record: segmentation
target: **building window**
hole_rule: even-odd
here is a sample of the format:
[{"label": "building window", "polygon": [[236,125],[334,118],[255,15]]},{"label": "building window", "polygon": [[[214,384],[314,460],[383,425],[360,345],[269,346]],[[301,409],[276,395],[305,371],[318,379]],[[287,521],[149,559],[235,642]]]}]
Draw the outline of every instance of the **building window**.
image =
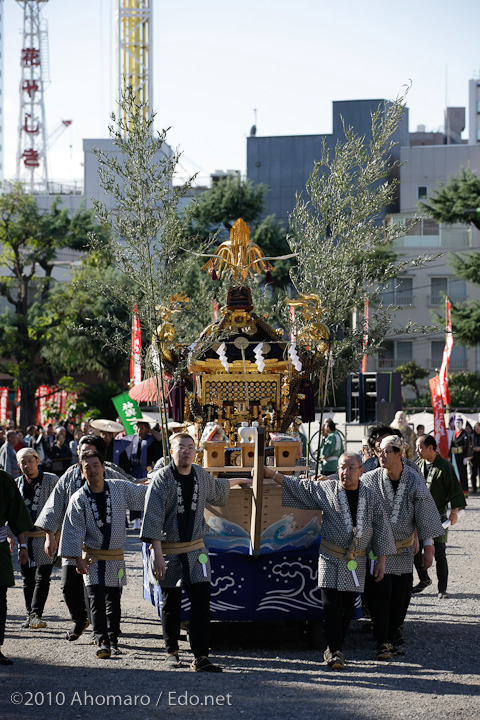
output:
[{"label": "building window", "polygon": [[457,303],[466,301],[466,285],[464,280],[462,279],[443,277],[430,277],[431,287],[431,293],[429,297],[429,306],[442,306],[447,295],[451,301]]},{"label": "building window", "polygon": [[378,358],[378,369],[386,369],[393,370],[395,366],[394,349],[394,345],[393,341],[382,341],[382,348],[379,353]]},{"label": "building window", "polygon": [[[467,356],[465,346],[454,344],[450,358],[449,371],[452,372],[466,370],[467,368]],[[432,341],[431,346],[430,370],[439,370],[442,363],[445,342],[443,341]]]},{"label": "building window", "polygon": [[413,360],[413,345],[412,341],[396,341],[396,354],[397,366]]},{"label": "building window", "polygon": [[384,341],[382,344],[382,349],[379,353],[377,363],[378,369],[393,370],[400,365],[413,360],[413,341]]},{"label": "building window", "polygon": [[428,190],[427,186],[418,186],[417,189],[417,199],[420,200],[427,199],[428,197]]},{"label": "building window", "polygon": [[391,279],[384,284],[384,291],[381,296],[382,301],[384,305],[390,304],[402,307],[412,306],[413,302],[413,277],[400,277]]},{"label": "building window", "polygon": [[406,234],[409,236],[439,236],[439,226],[437,222],[431,219],[423,218],[419,218],[418,221],[413,224],[407,220],[408,229]]}]

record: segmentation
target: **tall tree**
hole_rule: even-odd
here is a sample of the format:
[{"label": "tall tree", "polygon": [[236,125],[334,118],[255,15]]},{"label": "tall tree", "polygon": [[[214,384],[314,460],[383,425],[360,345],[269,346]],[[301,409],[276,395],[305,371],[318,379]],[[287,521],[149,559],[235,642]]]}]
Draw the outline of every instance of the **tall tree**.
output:
[{"label": "tall tree", "polygon": [[451,177],[446,184],[440,183],[438,189],[428,203],[423,201],[418,204],[427,214],[438,222],[451,223],[464,223],[480,229],[480,180],[469,167],[461,167],[455,176]]},{"label": "tall tree", "polygon": [[[460,344],[470,348],[480,343],[480,300],[469,300],[462,303],[451,303],[451,317],[454,340]],[[452,265],[457,276],[469,282],[480,285],[480,256],[478,252],[473,252],[464,256],[454,255],[452,259]],[[439,323],[443,320],[439,317],[437,318]]]},{"label": "tall tree", "polygon": [[[37,205],[33,196],[24,193],[21,185],[16,185],[8,192],[0,195],[0,267],[3,271],[0,280],[0,294],[8,303],[6,311],[0,316],[0,343],[2,356],[0,368],[14,377],[16,386],[21,390],[20,416],[22,426],[34,423],[35,391],[39,384],[52,379],[52,368],[45,360],[42,353],[42,343],[46,328],[44,319],[39,320],[38,305],[46,302],[54,282],[52,274],[59,252],[66,248],[85,250],[88,246],[88,235],[96,226],[91,212],[79,210],[72,218],[66,209],[60,209],[60,199],[56,199],[48,210],[42,211]],[[105,239],[105,230],[97,227],[97,233],[102,243]]]},{"label": "tall tree", "polygon": [[[363,312],[365,297],[370,301],[370,313],[368,335],[368,353],[377,353],[392,321],[394,308],[382,305],[381,297],[387,281],[424,262],[424,256],[407,259],[392,257],[388,252],[379,254],[379,250],[390,248],[395,239],[405,235],[405,227],[391,222],[384,222],[385,209],[391,205],[399,182],[393,179],[391,153],[394,144],[391,138],[402,116],[405,98],[401,97],[394,102],[381,105],[372,116],[371,141],[358,135],[349,127],[344,127],[345,140],[337,144],[332,154],[324,143],[321,159],[315,163],[304,196],[299,196],[290,220],[292,231],[288,236],[290,246],[297,255],[297,263],[291,273],[292,281],[298,292],[314,295],[318,300],[323,315],[320,320],[329,330],[329,339],[323,346],[328,350],[318,358],[317,372],[321,374],[333,367],[333,383],[337,384],[352,371],[358,371],[364,351],[363,342],[364,329]],[[302,321],[297,312],[298,334],[302,334]],[[309,317],[305,314],[304,324],[309,325]],[[410,327],[401,328],[402,334],[409,331]]]},{"label": "tall tree", "polygon": [[[440,184],[439,188],[429,202],[421,202],[420,207],[431,217],[439,222],[443,222],[448,224],[457,223],[472,225],[480,230],[480,180],[470,167],[461,167],[455,176],[451,177],[446,184]],[[455,340],[466,347],[473,347],[480,342],[480,301],[474,300],[463,303],[452,303],[451,316]],[[452,264],[457,276],[471,283],[480,284],[480,255],[476,252],[463,256],[457,255],[453,256]]]},{"label": "tall tree", "polygon": [[[114,268],[129,280],[129,287],[105,279],[93,288],[111,302],[122,306],[129,315],[135,306],[149,348],[142,358],[147,371],[158,380],[157,393],[161,399],[163,383],[163,366],[159,359],[167,343],[192,338],[188,312],[182,313],[183,324],[176,324],[177,330],[168,322],[176,302],[182,304],[182,298],[178,299],[181,283],[193,259],[188,250],[198,245],[198,238],[191,238],[185,228],[185,219],[179,215],[179,205],[191,185],[190,181],[179,186],[172,185],[179,157],[166,143],[166,131],[154,132],[154,116],[148,117],[145,106],[137,101],[133,92],[130,88],[122,98],[118,114],[112,116],[113,123],[109,128],[110,136],[117,151],[115,155],[96,151],[101,186],[111,201],[111,209],[100,203],[94,203],[97,217],[112,229],[107,251]],[[103,336],[107,345],[121,350],[121,333],[113,336],[107,331]],[[166,427],[166,404],[159,403],[163,419],[162,426]],[[168,439],[165,434],[164,451],[168,446]],[[195,305],[190,311],[193,316],[197,309]],[[129,351],[124,342],[123,349]]]}]

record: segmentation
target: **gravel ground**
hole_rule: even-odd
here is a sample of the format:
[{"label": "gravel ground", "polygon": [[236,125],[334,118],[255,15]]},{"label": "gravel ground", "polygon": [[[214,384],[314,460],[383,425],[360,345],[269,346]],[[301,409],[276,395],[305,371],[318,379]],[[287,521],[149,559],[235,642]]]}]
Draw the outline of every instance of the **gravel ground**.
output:
[{"label": "gravel ground", "polygon": [[125,718],[143,720],[162,718],[248,718],[255,720],[327,718],[365,720],[372,718],[418,720],[480,720],[479,657],[480,495],[471,497],[468,511],[450,535],[448,554],[450,570],[449,599],[438,600],[435,583],[422,594],[413,597],[405,627],[406,655],[386,664],[374,660],[374,642],[363,621],[353,622],[345,650],[347,667],[342,673],[327,670],[318,651],[309,650],[294,624],[214,623],[211,656],[225,667],[221,676],[190,672],[188,644],[183,642],[185,668],[164,670],[160,623],[153,608],[141,598],[140,544],[133,534],[129,536],[127,559],[129,583],[124,592],[122,602],[122,655],[108,660],[97,660],[89,632],[74,644],[63,639],[70,620],[61,596],[59,571],[55,571],[45,613],[48,626],[44,631],[21,630],[24,610],[20,579],[17,572],[17,585],[8,591],[9,613],[4,651],[14,662],[14,666],[0,668],[0,717],[4,720],[13,718],[96,719]]}]

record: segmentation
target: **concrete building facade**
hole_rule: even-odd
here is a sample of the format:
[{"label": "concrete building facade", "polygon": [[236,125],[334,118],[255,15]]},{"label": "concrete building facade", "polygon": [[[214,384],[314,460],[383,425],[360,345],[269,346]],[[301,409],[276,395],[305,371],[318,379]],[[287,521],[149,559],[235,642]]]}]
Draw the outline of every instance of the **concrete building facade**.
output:
[{"label": "concrete building facade", "polygon": [[[306,183],[313,169],[314,163],[320,159],[324,142],[328,151],[333,152],[337,142],[345,139],[342,120],[346,126],[351,126],[358,133],[365,136],[367,140],[371,137],[371,114],[388,101],[382,100],[361,100],[359,101],[339,101],[333,103],[333,123],[332,134],[297,136],[283,136],[267,137],[251,136],[247,138],[247,177],[254,182],[267,184],[269,191],[266,197],[265,215],[273,214],[287,226],[290,214],[295,204],[295,195],[304,191]],[[408,143],[408,110],[406,110],[393,138],[398,144],[392,155],[393,160],[400,160],[400,147]]]}]

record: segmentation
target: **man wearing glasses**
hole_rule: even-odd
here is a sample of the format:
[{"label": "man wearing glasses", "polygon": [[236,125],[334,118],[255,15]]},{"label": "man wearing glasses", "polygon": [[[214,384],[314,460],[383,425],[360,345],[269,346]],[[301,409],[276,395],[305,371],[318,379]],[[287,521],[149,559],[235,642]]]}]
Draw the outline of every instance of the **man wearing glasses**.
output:
[{"label": "man wearing glasses", "polygon": [[182,585],[190,599],[189,637],[194,659],[190,667],[197,672],[221,672],[221,668],[208,659],[210,631],[210,590],[211,572],[208,554],[203,542],[206,527],[204,512],[206,502],[215,506],[224,506],[229,498],[230,480],[222,478],[215,478],[200,466],[193,463],[195,456],[195,444],[189,433],[178,433],[170,438],[170,452],[172,459],[169,465],[155,473],[147,492],[141,535],[141,539],[152,546],[151,568],[156,582],[161,588],[163,604],[162,609],[163,634],[167,651],[166,664],[172,668],[182,667],[179,654],[179,644]]},{"label": "man wearing glasses", "polygon": [[363,471],[361,455],[351,453],[345,453],[339,457],[338,478],[327,478],[322,482],[298,479],[265,467],[265,477],[269,477],[282,486],[282,504],[287,507],[322,510],[322,536],[320,548],[318,570],[318,584],[321,589],[325,634],[328,645],[323,657],[329,668],[339,670],[344,668],[343,646],[357,594],[363,592],[366,572],[367,548],[371,547],[376,557],[373,573],[376,582],[381,582],[384,572],[386,555],[395,552],[393,536],[379,497],[360,480]]},{"label": "man wearing glasses", "polygon": [[403,440],[397,436],[391,435],[383,438],[378,449],[380,468],[364,475],[362,480],[380,499],[391,525],[397,552],[387,555],[384,579],[380,583],[367,578],[368,604],[371,610],[377,647],[377,660],[389,660],[395,654],[404,654],[395,645],[401,639],[399,635],[408,607],[411,592],[415,536],[415,530],[423,544],[422,566],[425,570],[433,564],[433,538],[442,534],[443,530],[439,513],[424,480],[411,470],[403,457]]}]

